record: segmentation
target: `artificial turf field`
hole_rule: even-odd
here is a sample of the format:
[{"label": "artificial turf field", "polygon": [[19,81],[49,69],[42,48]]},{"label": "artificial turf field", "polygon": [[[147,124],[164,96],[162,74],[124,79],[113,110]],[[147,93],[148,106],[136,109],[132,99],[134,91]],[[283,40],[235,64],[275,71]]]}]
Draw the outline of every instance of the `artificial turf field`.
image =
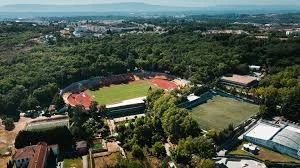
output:
[{"label": "artificial turf field", "polygon": [[101,88],[98,90],[94,91],[88,90],[88,94],[92,97],[93,100],[98,102],[100,104],[104,104],[108,105],[118,103],[122,102],[121,101],[135,98],[139,97],[146,96],[148,91],[151,86],[152,89],[156,88],[156,86],[147,81],[143,80],[144,81],[140,81],[127,84],[113,85],[109,87],[105,87]]},{"label": "artificial turf field", "polygon": [[245,120],[249,118],[255,114],[259,111],[259,106],[245,102],[243,102],[230,98],[219,96],[214,96],[213,98],[207,101],[207,103],[202,104],[194,108],[190,111],[193,119],[198,122],[201,127],[206,130],[213,129],[220,131],[223,129],[228,127],[228,125],[232,123],[232,124],[236,125]]}]

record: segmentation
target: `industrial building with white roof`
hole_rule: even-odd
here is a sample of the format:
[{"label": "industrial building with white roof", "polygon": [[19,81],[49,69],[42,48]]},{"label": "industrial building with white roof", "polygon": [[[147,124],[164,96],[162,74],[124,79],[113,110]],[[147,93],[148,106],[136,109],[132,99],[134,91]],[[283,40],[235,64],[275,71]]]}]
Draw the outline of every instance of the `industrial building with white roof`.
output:
[{"label": "industrial building with white roof", "polygon": [[290,156],[295,158],[300,159],[300,127],[296,125],[294,125],[287,123],[281,123],[275,124],[264,121],[260,121],[244,134],[244,139],[252,143],[266,147],[270,149]]}]

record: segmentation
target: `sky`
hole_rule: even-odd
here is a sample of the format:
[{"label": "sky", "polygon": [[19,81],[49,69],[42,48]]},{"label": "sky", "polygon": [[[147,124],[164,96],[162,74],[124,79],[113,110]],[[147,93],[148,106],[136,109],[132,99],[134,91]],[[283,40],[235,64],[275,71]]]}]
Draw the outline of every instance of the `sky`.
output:
[{"label": "sky", "polygon": [[300,5],[300,0],[0,0],[0,6],[11,4],[94,4],[109,3],[130,2],[141,2],[158,5],[177,6],[199,7],[207,6],[224,5],[296,5]]}]

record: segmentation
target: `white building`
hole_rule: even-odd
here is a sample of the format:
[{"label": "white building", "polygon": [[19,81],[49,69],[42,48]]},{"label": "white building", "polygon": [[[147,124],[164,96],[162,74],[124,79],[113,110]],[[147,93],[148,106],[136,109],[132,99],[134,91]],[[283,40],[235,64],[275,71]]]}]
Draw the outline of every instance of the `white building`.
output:
[{"label": "white building", "polygon": [[257,160],[234,158],[219,158],[216,162],[217,168],[267,168],[265,164],[261,162],[255,161]]},{"label": "white building", "polygon": [[300,36],[300,30],[288,30],[290,31],[286,31],[286,35],[289,36]]},{"label": "white building", "polygon": [[254,65],[250,65],[249,68],[251,71],[260,71],[261,70],[261,66]]},{"label": "white building", "polygon": [[252,143],[266,147],[270,149],[290,156],[295,158],[300,159],[300,129],[298,126],[285,123],[281,124],[272,124],[265,121],[260,121],[244,134],[244,139]]}]

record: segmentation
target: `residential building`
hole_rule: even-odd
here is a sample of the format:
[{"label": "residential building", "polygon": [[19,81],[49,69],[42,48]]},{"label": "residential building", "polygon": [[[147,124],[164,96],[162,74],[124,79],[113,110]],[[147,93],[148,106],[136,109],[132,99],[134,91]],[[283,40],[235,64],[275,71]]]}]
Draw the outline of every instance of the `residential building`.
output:
[{"label": "residential building", "polygon": [[28,146],[17,150],[16,154],[14,155],[13,159],[17,168],[45,168],[47,165],[48,150],[48,146],[47,143],[43,142],[41,142],[36,145]]}]

